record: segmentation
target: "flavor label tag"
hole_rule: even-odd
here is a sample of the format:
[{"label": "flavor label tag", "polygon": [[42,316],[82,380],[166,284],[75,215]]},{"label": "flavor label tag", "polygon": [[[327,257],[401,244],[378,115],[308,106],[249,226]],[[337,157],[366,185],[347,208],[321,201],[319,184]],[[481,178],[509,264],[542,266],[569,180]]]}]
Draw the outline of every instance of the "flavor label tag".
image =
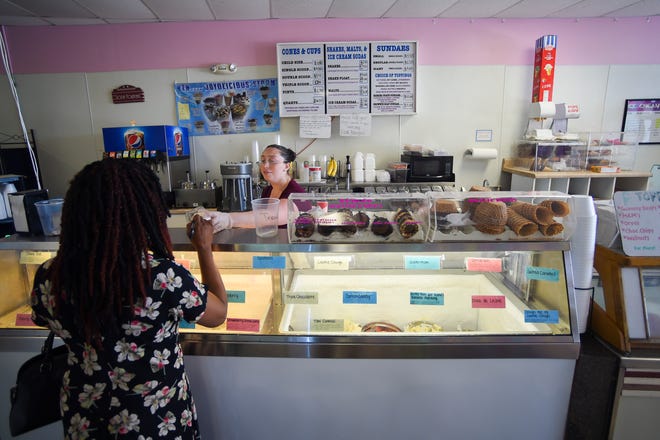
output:
[{"label": "flavor label tag", "polygon": [[314,256],[314,269],[321,270],[348,270],[351,257],[349,256]]},{"label": "flavor label tag", "polygon": [[373,291],[343,291],[343,304],[377,304],[377,292]]},{"label": "flavor label tag", "polygon": [[538,267],[528,266],[526,269],[526,275],[527,279],[534,280],[539,280],[555,282],[559,282],[559,272],[557,269]]},{"label": "flavor label tag", "polygon": [[50,259],[54,257],[55,253],[46,251],[20,251],[19,264],[41,264]]},{"label": "flavor label tag", "polygon": [[557,310],[524,310],[524,319],[525,323],[536,323],[557,324],[559,321],[559,314]]},{"label": "flavor label tag", "polygon": [[15,324],[17,326],[23,326],[38,327],[34,323],[31,318],[31,314],[25,313],[19,313],[16,315]]},{"label": "flavor label tag", "polygon": [[498,258],[466,258],[465,260],[466,266],[467,271],[491,272],[502,272],[502,259]]},{"label": "flavor label tag", "polygon": [[420,292],[410,292],[410,305],[444,305],[444,293]]},{"label": "flavor label tag", "polygon": [[436,256],[404,256],[404,268],[410,270],[416,269],[431,270],[437,270],[441,269],[441,261],[440,257]]},{"label": "flavor label tag", "polygon": [[255,332],[259,332],[260,327],[260,323],[258,319],[245,319],[231,318],[227,318],[226,323],[226,329],[229,331],[240,331]]},{"label": "flavor label tag", "polygon": [[283,297],[284,304],[318,304],[318,292],[284,292],[284,299]]},{"label": "flavor label tag", "polygon": [[472,308],[506,308],[506,300],[505,296],[501,295],[473,295],[471,298],[472,304]]},{"label": "flavor label tag", "polygon": [[344,332],[344,319],[312,319],[310,325],[310,330],[318,332]]},{"label": "flavor label tag", "polygon": [[192,323],[184,319],[182,319],[179,323],[179,327],[185,329],[194,329],[196,325],[195,323]]},{"label": "flavor label tag", "polygon": [[286,269],[286,260],[284,256],[253,256],[253,269]]},{"label": "flavor label tag", "polygon": [[227,290],[227,299],[229,303],[245,303],[246,301],[246,293],[245,291],[233,290]]}]

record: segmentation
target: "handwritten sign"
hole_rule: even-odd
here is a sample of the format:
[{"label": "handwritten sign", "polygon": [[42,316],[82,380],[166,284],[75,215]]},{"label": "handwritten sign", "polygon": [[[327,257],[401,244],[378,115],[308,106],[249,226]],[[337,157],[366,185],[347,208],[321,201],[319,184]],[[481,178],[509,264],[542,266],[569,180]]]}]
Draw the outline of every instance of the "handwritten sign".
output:
[{"label": "handwritten sign", "polygon": [[626,255],[633,256],[660,256],[660,222],[657,221],[660,214],[660,191],[622,191],[614,193],[614,203],[619,230],[621,235],[623,250]]},{"label": "handwritten sign", "polygon": [[410,292],[410,305],[444,305],[444,293],[426,292]]},{"label": "handwritten sign", "polygon": [[474,258],[470,257],[465,259],[466,267],[467,271],[494,272],[502,272],[502,259],[498,258]]},{"label": "handwritten sign", "polygon": [[501,295],[473,295],[471,299],[472,301],[472,308],[506,308],[506,303],[505,296]]},{"label": "handwritten sign", "polygon": [[230,318],[226,318],[226,329],[229,331],[259,332],[260,326],[260,321],[257,319],[248,319]]},{"label": "handwritten sign", "polygon": [[317,270],[348,270],[352,256],[339,256],[335,255],[333,256],[314,256],[314,268]]},{"label": "handwritten sign", "polygon": [[373,291],[343,291],[343,304],[377,304],[377,292]]},{"label": "handwritten sign", "polygon": [[404,258],[404,265],[405,269],[410,270],[418,269],[427,270],[439,270],[441,267],[441,260],[439,256],[410,256],[406,255]]},{"label": "handwritten sign", "polygon": [[286,265],[286,260],[284,256],[253,256],[253,269],[285,269]]},{"label": "handwritten sign", "polygon": [[283,300],[284,304],[318,304],[318,292],[296,292],[291,291],[283,293]]}]

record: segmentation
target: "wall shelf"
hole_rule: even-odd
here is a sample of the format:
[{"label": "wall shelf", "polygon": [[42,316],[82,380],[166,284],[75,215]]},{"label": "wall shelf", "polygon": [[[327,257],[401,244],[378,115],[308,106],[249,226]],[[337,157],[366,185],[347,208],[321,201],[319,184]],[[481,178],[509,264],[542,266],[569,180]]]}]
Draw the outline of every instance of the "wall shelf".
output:
[{"label": "wall shelf", "polygon": [[503,160],[502,170],[503,176],[503,186],[512,191],[558,191],[569,194],[582,195],[589,195],[596,199],[611,200],[615,191],[645,191],[648,185],[648,181],[651,176],[650,172],[628,171],[623,171],[615,173],[599,173],[588,171],[531,171],[527,159],[512,158]]}]

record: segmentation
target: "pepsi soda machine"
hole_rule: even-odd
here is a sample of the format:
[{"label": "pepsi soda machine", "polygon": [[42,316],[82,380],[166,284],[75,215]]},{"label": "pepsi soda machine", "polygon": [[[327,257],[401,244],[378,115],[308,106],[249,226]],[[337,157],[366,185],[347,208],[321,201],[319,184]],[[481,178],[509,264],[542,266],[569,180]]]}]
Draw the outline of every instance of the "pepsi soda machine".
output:
[{"label": "pepsi soda machine", "polygon": [[158,175],[165,195],[171,207],[175,206],[175,189],[180,187],[182,182],[186,181],[186,172],[190,170],[190,151],[188,129],[183,127],[163,125],[155,126],[135,126],[103,128],[104,157],[122,160],[141,160],[148,164]]}]

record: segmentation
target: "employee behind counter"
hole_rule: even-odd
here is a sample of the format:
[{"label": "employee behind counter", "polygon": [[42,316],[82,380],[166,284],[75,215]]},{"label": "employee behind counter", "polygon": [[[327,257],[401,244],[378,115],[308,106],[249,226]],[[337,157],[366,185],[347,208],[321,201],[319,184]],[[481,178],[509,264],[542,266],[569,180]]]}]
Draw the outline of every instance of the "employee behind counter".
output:
[{"label": "employee behind counter", "polygon": [[[268,183],[262,192],[262,198],[268,198],[287,199],[291,193],[306,193],[305,189],[288,174],[291,164],[296,158],[296,152],[286,147],[272,143],[266,147],[260,157],[259,165],[261,174]],[[244,228],[255,228],[254,214],[250,211],[225,213],[216,211],[207,211],[213,224],[215,232],[235,227]],[[287,226],[287,204],[281,202],[279,206],[278,223],[281,229]]]}]

